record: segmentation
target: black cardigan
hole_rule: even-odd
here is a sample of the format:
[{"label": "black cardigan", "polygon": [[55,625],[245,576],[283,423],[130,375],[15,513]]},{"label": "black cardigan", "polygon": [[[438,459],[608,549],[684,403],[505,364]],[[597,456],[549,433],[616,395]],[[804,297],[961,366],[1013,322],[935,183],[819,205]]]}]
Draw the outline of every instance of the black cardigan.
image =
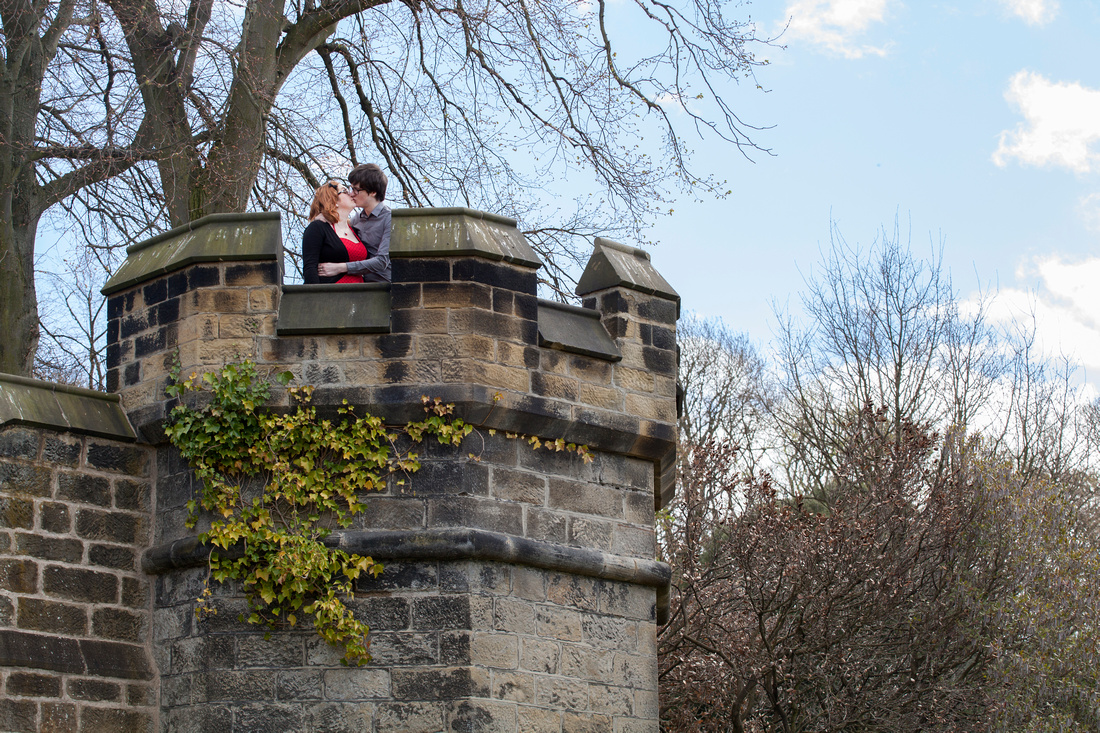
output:
[{"label": "black cardigan", "polygon": [[319,263],[345,263],[349,261],[348,251],[329,222],[320,219],[310,222],[303,234],[302,250],[304,282],[308,284],[325,283],[336,283],[344,274],[327,277],[319,277],[318,268]]}]

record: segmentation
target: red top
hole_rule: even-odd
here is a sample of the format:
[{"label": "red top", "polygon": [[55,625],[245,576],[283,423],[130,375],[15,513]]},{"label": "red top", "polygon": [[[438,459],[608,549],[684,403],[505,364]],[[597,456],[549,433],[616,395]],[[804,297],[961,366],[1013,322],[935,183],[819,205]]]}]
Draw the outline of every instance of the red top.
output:
[{"label": "red top", "polygon": [[[348,255],[348,262],[362,261],[367,259],[367,250],[365,245],[356,238],[353,240],[340,237],[340,240],[346,248]],[[336,282],[341,284],[360,283],[365,282],[361,275],[345,274]]]}]

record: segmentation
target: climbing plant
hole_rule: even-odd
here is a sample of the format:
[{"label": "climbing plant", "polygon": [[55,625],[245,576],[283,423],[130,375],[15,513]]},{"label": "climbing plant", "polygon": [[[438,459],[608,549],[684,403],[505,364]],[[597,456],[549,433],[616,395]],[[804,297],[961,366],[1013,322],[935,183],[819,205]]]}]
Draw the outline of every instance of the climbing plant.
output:
[{"label": "climbing plant", "polygon": [[[266,409],[272,385],[249,360],[204,374],[183,377],[177,363],[165,392],[180,402],[171,411],[165,433],[204,485],[200,497],[188,502],[188,527],[196,527],[205,510],[209,525],[198,537],[211,548],[208,579],[199,601],[199,614],[215,613],[209,580],[240,582],[250,607],[246,622],[271,627],[294,626],[307,616],[326,643],[345,649],[344,663],[362,664],[370,660],[367,624],[355,619],[343,600],[352,597],[356,579],[365,574],[377,576],[383,567],[372,559],[327,546],[323,540],[335,529],[350,527],[353,517],[366,509],[359,496],[364,492],[383,489],[393,473],[399,484],[421,467],[416,453],[397,447],[402,434],[414,445],[433,435],[439,443],[457,446],[475,429],[454,415],[454,406],[436,398],[422,397],[426,418],[400,427],[386,425],[380,417],[358,413],[345,400],[335,420],[320,419],[311,403],[313,386],[287,388],[293,409],[284,411]],[[505,431],[505,438],[525,440],[532,448],[576,452],[586,464],[594,459],[586,446]],[[290,371],[272,377],[284,388],[295,378]]]},{"label": "climbing plant", "polygon": [[[172,410],[165,433],[204,484],[200,498],[188,502],[190,528],[196,525],[203,510],[209,513],[209,525],[198,537],[211,547],[207,584],[200,599],[199,613],[215,613],[209,581],[236,581],[242,584],[250,608],[245,621],[270,627],[294,626],[307,616],[325,642],[345,649],[344,663],[361,664],[369,660],[368,626],[355,618],[343,600],[352,596],[355,579],[364,574],[378,576],[383,566],[371,559],[326,546],[323,539],[335,528],[346,528],[365,507],[359,497],[363,492],[382,489],[392,473],[412,474],[420,467],[416,453],[399,451],[397,442],[402,432],[418,444],[426,435],[457,446],[474,428],[453,415],[453,405],[424,398],[427,419],[396,429],[374,416],[358,413],[346,403],[338,409],[339,420],[320,419],[310,402],[313,386],[288,388],[293,407],[285,413],[264,408],[271,386],[250,360],[199,376],[195,373],[182,380],[178,364],[166,393],[181,400]],[[283,387],[294,378],[289,371],[274,376]],[[188,393],[201,393],[203,397],[183,399]]]}]

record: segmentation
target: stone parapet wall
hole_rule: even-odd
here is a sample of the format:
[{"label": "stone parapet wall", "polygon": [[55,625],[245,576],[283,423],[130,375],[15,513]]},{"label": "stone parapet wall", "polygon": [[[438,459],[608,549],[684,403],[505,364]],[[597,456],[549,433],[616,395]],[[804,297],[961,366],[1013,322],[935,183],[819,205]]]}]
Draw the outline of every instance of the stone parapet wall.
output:
[{"label": "stone parapet wall", "polygon": [[120,395],[123,406],[136,426],[155,424],[165,417],[165,393],[169,373],[178,359],[185,369],[208,369],[255,355],[257,336],[274,336],[277,310],[279,268],[273,262],[200,264],[138,284],[108,298],[107,389]]},{"label": "stone parapet wall", "polygon": [[[676,437],[676,324],[680,300],[640,251],[600,239],[580,287],[586,308],[549,303],[536,298],[538,259],[510,219],[457,209],[394,212],[393,284],[349,289],[281,287],[281,248],[267,218],[245,218],[240,228],[224,216],[132,249],[125,272],[109,284],[109,379],[137,432],[153,446],[156,483],[143,568],[156,577],[150,640],[161,686],[162,731],[547,731],[657,731],[656,634],[661,592],[668,587],[669,568],[655,559],[654,509],[671,498]],[[163,393],[176,358],[185,374],[206,372],[248,357],[272,373],[290,370],[298,382],[315,386],[312,403],[327,416],[346,402],[397,424],[424,418],[422,395],[455,404],[455,415],[479,427],[458,449],[429,442],[417,447],[423,467],[406,481],[365,497],[368,509],[355,526],[331,534],[329,542],[387,564],[379,580],[360,580],[352,607],[373,628],[374,662],[351,670],[311,631],[279,628],[265,641],[263,630],[237,621],[246,601],[232,585],[215,588],[217,615],[199,620],[193,614],[204,576],[205,550],[185,526],[188,503],[202,488],[163,437],[162,424],[173,404]],[[508,433],[586,445],[593,460],[531,444]],[[288,408],[286,392],[275,390],[270,406]],[[235,261],[235,242],[248,242],[247,257]]]},{"label": "stone parapet wall", "polygon": [[157,717],[157,674],[150,655],[149,636],[152,626],[150,580],[140,569],[141,552],[150,544],[151,450],[145,446],[40,428],[10,426],[0,430],[0,685],[0,731],[153,731]]},{"label": "stone parapet wall", "polygon": [[[319,322],[317,335],[278,335],[281,286],[275,252],[270,261],[200,263],[109,292],[108,387],[119,392],[130,420],[152,440],[168,406],[163,393],[171,366],[178,357],[185,374],[202,373],[246,357],[275,371],[291,370],[302,383],[318,386],[313,402],[320,406],[341,404],[343,399],[397,421],[418,419],[420,394],[430,394],[458,404],[458,415],[486,426],[591,444],[595,447],[650,458],[662,452],[657,473],[657,502],[666,491],[675,439],[677,359],[675,341],[678,295],[639,293],[619,284],[601,290],[592,302],[618,353],[611,358],[544,346],[535,268],[530,260],[515,262],[464,255],[441,257],[431,252],[394,252],[389,333],[331,333]],[[345,299],[350,309],[373,307],[372,292],[331,294],[332,299]]]},{"label": "stone parapet wall", "polygon": [[394,562],[378,580],[361,582],[352,607],[358,617],[372,623],[371,662],[361,669],[341,666],[340,654],[311,633],[282,632],[267,640],[258,628],[235,621],[245,603],[221,588],[217,616],[195,621],[192,603],[205,571],[198,569],[178,573],[158,583],[157,653],[163,681],[162,705],[166,731],[266,730],[382,733],[452,731],[656,731],[657,703],[653,589],[506,564],[482,562]]}]

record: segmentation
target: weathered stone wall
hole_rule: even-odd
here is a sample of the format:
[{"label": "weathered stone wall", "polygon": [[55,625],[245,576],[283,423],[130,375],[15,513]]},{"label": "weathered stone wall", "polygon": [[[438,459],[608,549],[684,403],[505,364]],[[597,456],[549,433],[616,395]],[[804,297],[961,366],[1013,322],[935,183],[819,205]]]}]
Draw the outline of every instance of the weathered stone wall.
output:
[{"label": "weathered stone wall", "polygon": [[[655,581],[649,585],[488,559],[388,561],[380,578],[360,580],[353,610],[372,626],[372,663],[359,670],[340,666],[340,654],[311,633],[285,634],[264,642],[262,630],[236,621],[246,606],[230,587],[221,589],[217,616],[195,621],[193,608],[206,571],[197,569],[161,575],[157,583],[157,649],[167,730],[480,731],[627,731],[656,729]],[[588,465],[572,454],[540,452],[499,434],[458,449],[425,444],[422,469],[405,484],[365,497],[369,512],[358,517],[361,533],[347,532],[342,538],[350,550],[373,530],[406,530],[423,538],[443,528],[472,528],[575,548],[592,548],[653,565],[652,466],[641,460],[601,452]],[[472,447],[479,451],[478,462],[466,457]]]},{"label": "weathered stone wall", "polygon": [[[680,299],[637,250],[601,240],[580,284],[586,309],[549,303],[536,298],[538,260],[510,220],[466,210],[395,212],[391,286],[280,287],[278,221],[265,214],[200,222],[132,250],[126,265],[109,285],[109,381],[138,432],[156,448],[151,548],[143,555],[143,569],[156,576],[151,648],[160,676],[161,729],[167,731],[657,731],[655,636],[660,592],[668,585],[668,567],[654,560],[653,510],[672,494],[676,409],[675,325]],[[163,391],[173,359],[179,358],[185,373],[200,373],[246,357],[273,371],[291,370],[301,382],[317,385],[312,402],[326,413],[345,401],[398,423],[423,417],[422,394],[455,403],[458,416],[483,427],[459,448],[421,447],[424,466],[408,483],[365,498],[369,508],[356,526],[333,534],[332,541],[387,564],[383,577],[360,582],[353,608],[374,629],[373,662],[360,670],[341,667],[338,654],[306,630],[281,630],[271,635],[236,620],[245,603],[234,586],[216,588],[218,615],[196,620],[193,607],[204,577],[204,551],[184,525],[187,503],[201,488],[159,431],[171,405]],[[594,462],[505,437],[507,431],[589,445]]]},{"label": "weathered stone wall", "polygon": [[150,580],[140,569],[140,556],[150,542],[151,452],[148,447],[42,428],[8,427],[0,432],[0,684],[0,731],[153,731],[157,713],[156,673],[148,648],[152,625]]}]

